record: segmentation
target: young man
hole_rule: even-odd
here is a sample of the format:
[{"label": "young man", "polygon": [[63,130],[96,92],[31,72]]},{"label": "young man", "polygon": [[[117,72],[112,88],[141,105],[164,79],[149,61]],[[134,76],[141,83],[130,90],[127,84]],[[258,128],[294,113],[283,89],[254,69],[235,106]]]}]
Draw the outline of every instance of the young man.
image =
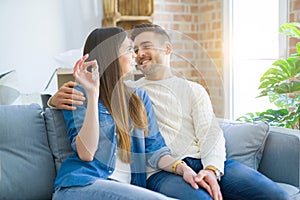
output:
[{"label": "young man", "polygon": [[[168,196],[180,199],[212,199],[216,200],[227,199],[234,199],[238,200],[245,199],[273,199],[288,199],[288,194],[275,183],[258,172],[233,160],[226,160],[225,146],[225,142],[222,131],[217,123],[208,94],[202,86],[193,82],[184,80],[173,75],[171,71],[170,60],[172,48],[169,36],[164,29],[156,25],[150,24],[142,24],[135,27],[132,31],[131,35],[134,42],[134,50],[137,55],[136,60],[138,68],[143,72],[144,77],[134,82],[128,82],[128,86],[142,88],[146,90],[151,99],[157,118],[160,130],[164,138],[174,157],[182,159],[177,166],[183,164],[189,165],[198,175],[197,183],[201,186],[197,190],[192,188],[180,177],[175,174],[161,171],[157,172],[150,172],[147,182],[147,187],[152,190],[162,193]],[[63,109],[76,109],[67,104],[80,104],[84,99],[79,92],[72,89],[75,83],[69,82],[62,87],[50,100],[50,105]]]}]

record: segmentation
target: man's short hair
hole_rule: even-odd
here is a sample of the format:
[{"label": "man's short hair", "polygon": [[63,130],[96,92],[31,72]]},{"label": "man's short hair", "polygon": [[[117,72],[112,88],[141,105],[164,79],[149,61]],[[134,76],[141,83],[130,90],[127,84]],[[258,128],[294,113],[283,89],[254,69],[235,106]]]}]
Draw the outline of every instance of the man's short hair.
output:
[{"label": "man's short hair", "polygon": [[133,40],[140,34],[144,32],[153,32],[160,35],[164,38],[165,41],[170,42],[171,42],[170,38],[167,32],[161,27],[159,25],[147,23],[143,23],[145,24],[139,24],[134,26],[133,30],[131,32],[131,39]]}]

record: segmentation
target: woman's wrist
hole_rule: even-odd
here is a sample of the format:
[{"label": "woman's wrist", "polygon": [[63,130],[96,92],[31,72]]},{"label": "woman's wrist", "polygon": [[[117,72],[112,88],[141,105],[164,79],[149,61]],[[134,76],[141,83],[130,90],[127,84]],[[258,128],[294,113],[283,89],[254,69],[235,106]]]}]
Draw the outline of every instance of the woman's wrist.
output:
[{"label": "woman's wrist", "polygon": [[87,88],[85,89],[87,93],[88,96],[91,96],[92,95],[96,97],[99,97],[99,88],[91,87],[93,88]]},{"label": "woman's wrist", "polygon": [[99,90],[98,89],[95,89],[87,91],[88,100],[89,99],[98,99],[99,97]]}]

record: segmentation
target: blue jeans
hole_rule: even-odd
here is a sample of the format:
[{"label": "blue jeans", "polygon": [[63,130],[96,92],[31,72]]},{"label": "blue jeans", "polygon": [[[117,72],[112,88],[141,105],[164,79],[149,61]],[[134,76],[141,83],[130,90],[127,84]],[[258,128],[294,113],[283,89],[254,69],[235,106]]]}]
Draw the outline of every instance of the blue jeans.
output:
[{"label": "blue jeans", "polygon": [[81,187],[77,186],[78,187],[67,187],[56,190],[53,196],[52,200],[99,200],[99,199],[104,200],[139,200],[143,199],[150,200],[168,200],[173,199],[163,195],[141,187],[135,186],[130,184],[122,183],[116,181],[100,179],[93,183],[93,184]]},{"label": "blue jeans", "polygon": [[[225,164],[224,175],[219,183],[222,195],[224,200],[284,200],[289,199],[289,195],[277,184],[255,170],[233,160],[226,160]],[[190,185],[183,180],[181,176],[175,175],[171,173],[161,171],[150,176],[147,181],[147,188],[174,198],[190,200],[198,199],[205,200],[212,200],[211,196],[207,193],[205,189],[200,188],[197,190],[193,189]],[[195,172],[199,172],[203,167],[200,159],[186,158],[184,160]]]}]

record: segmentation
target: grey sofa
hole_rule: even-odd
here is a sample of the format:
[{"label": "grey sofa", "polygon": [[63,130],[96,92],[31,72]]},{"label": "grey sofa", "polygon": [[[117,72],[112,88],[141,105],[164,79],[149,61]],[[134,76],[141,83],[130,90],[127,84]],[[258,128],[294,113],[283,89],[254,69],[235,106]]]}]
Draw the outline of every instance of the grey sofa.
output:
[{"label": "grey sofa", "polygon": [[[53,191],[53,185],[56,174],[64,158],[65,158],[73,153],[69,143],[61,110],[47,109],[45,111],[37,104],[31,105],[5,106],[0,106],[0,199],[40,199],[51,199]],[[299,199],[300,175],[300,135],[299,131],[270,127],[264,123],[253,125],[220,120],[220,125],[222,126],[226,140],[227,157],[238,160],[258,170],[275,181],[280,183],[291,195],[291,199]]]}]

